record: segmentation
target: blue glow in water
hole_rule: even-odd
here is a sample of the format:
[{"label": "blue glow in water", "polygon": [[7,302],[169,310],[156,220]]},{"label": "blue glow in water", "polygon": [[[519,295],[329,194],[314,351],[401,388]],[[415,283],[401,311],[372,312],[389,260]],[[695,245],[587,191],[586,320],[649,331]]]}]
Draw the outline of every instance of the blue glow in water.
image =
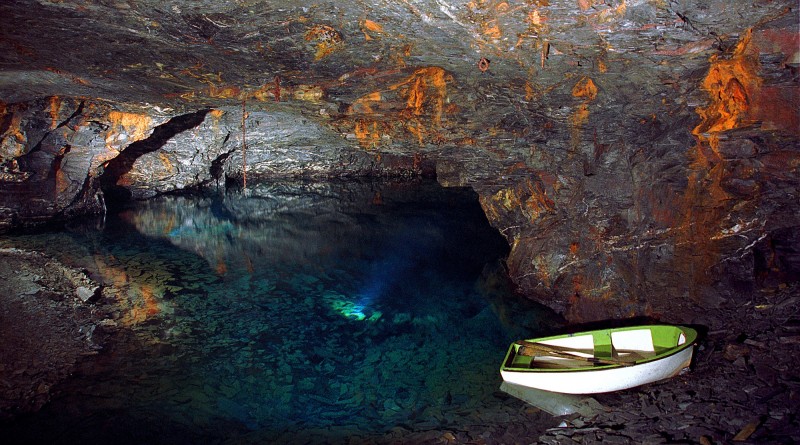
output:
[{"label": "blue glow in water", "polygon": [[[502,307],[504,292],[482,282],[481,272],[508,252],[506,243],[487,223],[473,194],[428,185],[366,184],[315,185],[299,183],[256,186],[246,195],[233,193],[210,197],[165,197],[142,203],[109,220],[106,228],[46,234],[12,240],[80,262],[97,278],[120,285],[119,336],[99,355],[91,358],[59,388],[60,396],[40,413],[7,426],[11,434],[30,443],[70,442],[103,443],[215,443],[231,440],[247,443],[339,442],[351,436],[378,437],[398,425],[419,431],[483,422],[464,413],[491,413],[509,402],[493,396],[500,382],[498,368],[509,342],[515,340],[526,327],[498,315],[514,312]],[[372,205],[375,190],[380,189],[385,204]]]}]

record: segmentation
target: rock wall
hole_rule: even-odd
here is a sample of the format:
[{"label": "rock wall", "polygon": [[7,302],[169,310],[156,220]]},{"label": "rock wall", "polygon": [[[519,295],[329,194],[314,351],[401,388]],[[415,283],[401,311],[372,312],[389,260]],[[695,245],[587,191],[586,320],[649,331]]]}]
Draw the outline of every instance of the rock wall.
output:
[{"label": "rock wall", "polygon": [[[520,293],[556,308],[574,322],[642,315],[665,317],[682,309],[710,308],[745,291],[797,281],[800,276],[800,217],[797,188],[800,181],[800,76],[798,15],[791,2],[751,2],[748,14],[740,14],[745,2],[639,1],[532,1],[513,9],[507,2],[486,0],[458,6],[440,2],[381,9],[383,15],[364,14],[352,1],[303,9],[223,8],[216,12],[191,15],[178,2],[168,11],[152,9],[146,1],[116,11],[129,30],[107,24],[103,5],[76,7],[73,2],[32,4],[44,23],[59,24],[63,17],[84,17],[118,41],[133,39],[154,48],[152,53],[125,52],[125,63],[103,71],[48,51],[59,43],[24,29],[0,42],[10,46],[9,63],[30,64],[45,56],[62,62],[61,68],[8,72],[0,77],[0,91],[7,102],[0,109],[0,227],[6,228],[95,212],[122,198],[145,198],[170,191],[281,176],[339,177],[436,175],[442,185],[473,187],[488,218],[509,241],[508,270]],[[22,10],[0,5],[4,19],[41,27]],[[34,51],[20,42],[21,38],[43,39]],[[131,86],[137,79],[146,79],[139,91]],[[336,25],[323,19],[335,15],[342,18]],[[159,10],[158,22],[143,19]]]},{"label": "rock wall", "polygon": [[0,229],[89,213],[103,212],[104,204],[97,181],[106,162],[116,157],[123,148],[148,136],[159,122],[159,117],[121,110],[100,102],[54,96],[36,101],[2,105],[2,135],[0,139],[0,175],[2,180],[0,214]]}]

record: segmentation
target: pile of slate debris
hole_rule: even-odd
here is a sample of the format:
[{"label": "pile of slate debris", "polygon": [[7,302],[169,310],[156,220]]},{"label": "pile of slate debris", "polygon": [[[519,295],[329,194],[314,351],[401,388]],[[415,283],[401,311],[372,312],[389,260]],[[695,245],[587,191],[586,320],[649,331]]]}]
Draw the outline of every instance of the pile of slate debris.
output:
[{"label": "pile of slate debris", "polygon": [[[466,410],[451,419],[440,419],[425,430],[399,425],[379,437],[356,431],[334,439],[326,431],[307,432],[306,443],[390,444],[567,444],[620,443],[653,444],[686,443],[697,444],[764,443],[787,444],[800,442],[800,368],[796,353],[800,340],[800,284],[784,285],[753,293],[748,302],[685,315],[671,314],[672,322],[702,325],[708,328],[696,351],[694,364],[688,372],[669,380],[615,393],[594,395],[590,409],[555,417],[499,390],[493,395],[497,400],[484,410]],[[0,250],[0,414],[34,412],[48,401],[50,388],[66,377],[81,359],[96,353],[107,334],[102,324],[111,307],[91,303],[111,290],[100,288],[82,272],[41,254],[11,249]]]},{"label": "pile of slate debris", "polygon": [[53,258],[40,253],[10,248],[0,248],[0,420],[7,420],[16,415],[37,411],[50,400],[52,388],[72,373],[77,363],[84,358],[99,353],[102,336],[100,322],[109,315],[93,302],[102,297],[103,289],[88,277],[85,272],[65,265]]},{"label": "pile of slate debris", "polygon": [[670,380],[615,393],[597,395],[595,399],[605,408],[591,418],[575,415],[562,418],[559,426],[547,429],[546,434],[538,436],[538,443],[557,444],[627,443],[648,444],[677,443],[719,444],[736,443],[766,443],[781,444],[800,443],[800,359],[796,356],[800,340],[800,286],[795,285],[754,293],[746,304],[725,306],[694,315],[696,322],[710,328],[696,350],[694,363],[689,372]]}]

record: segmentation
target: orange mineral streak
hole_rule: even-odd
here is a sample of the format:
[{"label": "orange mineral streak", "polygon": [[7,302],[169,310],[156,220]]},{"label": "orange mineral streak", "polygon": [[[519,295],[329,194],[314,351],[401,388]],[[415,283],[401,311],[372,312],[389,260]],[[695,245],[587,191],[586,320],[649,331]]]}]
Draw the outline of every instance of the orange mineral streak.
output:
[{"label": "orange mineral streak", "polygon": [[578,242],[572,242],[569,247],[570,253],[572,256],[576,256],[578,253],[580,245]]},{"label": "orange mineral streak", "polygon": [[570,116],[569,120],[571,125],[573,129],[578,131],[578,136],[580,133],[580,129],[588,120],[589,116],[589,112],[588,105],[585,103],[579,105],[574,113]]},{"label": "orange mineral streak", "polygon": [[481,29],[482,34],[490,39],[497,40],[502,37],[502,32],[499,27],[496,21],[493,20],[489,22],[482,24]]},{"label": "orange mineral streak", "polygon": [[416,70],[405,79],[389,86],[385,89],[369,93],[354,101],[347,113],[360,116],[355,122],[354,134],[364,148],[375,148],[379,143],[384,133],[388,136],[393,126],[379,123],[379,118],[383,118],[385,122],[399,122],[404,130],[414,136],[418,143],[435,142],[442,125],[445,110],[458,110],[447,106],[447,84],[454,79],[444,69],[437,67],[424,67]]},{"label": "orange mineral streak", "polygon": [[361,146],[365,148],[375,148],[380,144],[381,134],[378,128],[378,121],[361,120],[357,120],[354,129],[354,133]]},{"label": "orange mineral streak", "polygon": [[[0,145],[3,149],[2,156],[19,157],[26,151],[25,146],[27,143],[27,137],[21,126],[22,120],[22,114],[9,110],[4,106],[0,115],[0,121],[9,121],[8,127],[5,129],[4,133],[0,134]],[[17,148],[10,153],[6,153],[6,144],[10,142],[9,146],[13,146]],[[10,118],[6,117],[10,114]]]},{"label": "orange mineral streak", "polygon": [[92,84],[84,79],[80,77],[56,68],[52,67],[45,67],[45,70],[54,73],[67,79],[77,84],[87,86]]},{"label": "orange mineral streak", "polygon": [[534,9],[533,11],[528,13],[527,19],[531,26],[541,26],[543,21],[541,14],[538,9]]},{"label": "orange mineral streak", "polygon": [[212,109],[208,114],[212,128],[216,131],[218,131],[221,123],[221,118],[227,113],[223,110],[217,109]]},{"label": "orange mineral streak", "polygon": [[368,30],[374,32],[383,33],[383,26],[371,20],[367,19],[363,21],[363,26]]},{"label": "orange mineral streak", "polygon": [[716,148],[719,133],[751,124],[748,112],[752,106],[751,100],[758,95],[762,81],[757,74],[758,66],[758,50],[753,54],[749,47],[752,39],[752,33],[749,29],[740,40],[729,58],[722,58],[717,55],[712,56],[710,60],[711,65],[702,85],[709,95],[711,102],[708,107],[696,109],[702,120],[692,132],[703,142],[708,142],[712,147]]},{"label": "orange mineral streak", "polygon": [[58,126],[59,120],[59,113],[62,102],[58,96],[50,96],[50,107],[49,111],[51,120],[51,124],[50,128],[54,129]]},{"label": "orange mineral streak", "polygon": [[578,83],[576,83],[572,90],[572,95],[577,98],[583,98],[587,100],[587,101],[591,101],[595,99],[598,93],[598,90],[592,79],[587,77],[583,77]]},{"label": "orange mineral streak", "polygon": [[311,27],[305,34],[305,40],[310,42],[314,41],[316,50],[315,55],[315,60],[321,60],[335,51],[343,44],[343,40],[341,34],[331,26],[318,24]]},{"label": "orange mineral streak", "polygon": [[225,85],[218,86],[210,82],[208,87],[207,92],[208,97],[222,99],[240,99],[242,94],[241,88],[235,86]]},{"label": "orange mineral streak", "polygon": [[708,106],[696,110],[702,121],[691,131],[699,142],[687,152],[690,160],[687,186],[680,207],[680,217],[676,239],[676,256],[681,262],[675,266],[686,276],[690,291],[714,280],[710,270],[718,261],[719,254],[715,242],[737,200],[725,191],[722,184],[726,177],[727,162],[718,153],[719,135],[726,131],[751,125],[752,121],[750,114],[760,90],[761,80],[757,74],[758,66],[758,51],[751,49],[752,32],[748,30],[728,57],[712,56],[710,60],[711,65],[701,87],[709,93],[710,101]]},{"label": "orange mineral streak", "polygon": [[169,177],[175,174],[177,170],[168,155],[163,152],[158,152],[158,159],[161,164],[161,171],[155,170],[163,177]]},{"label": "orange mineral streak", "polygon": [[369,19],[365,19],[361,24],[361,30],[365,37],[367,41],[373,40],[374,38],[378,38],[384,33],[383,26]]},{"label": "orange mineral streak", "polygon": [[573,114],[569,117],[570,131],[570,145],[574,153],[577,152],[579,147],[582,132],[582,128],[589,118],[589,110],[587,102],[579,105]]},{"label": "orange mineral streak", "polygon": [[481,199],[481,204],[490,221],[498,222],[505,219],[504,215],[515,212],[521,212],[526,218],[532,222],[538,219],[545,214],[553,211],[555,207],[553,200],[548,197],[546,192],[540,182],[528,179],[511,187],[502,189],[491,195],[490,199]]},{"label": "orange mineral streak", "polygon": [[589,109],[588,104],[597,98],[598,90],[591,78],[584,77],[575,84],[571,92],[574,97],[584,99],[584,102],[578,106],[569,119],[570,129],[570,141],[573,152],[577,152],[581,137],[582,128],[589,118]]},{"label": "orange mineral streak", "polygon": [[444,69],[437,67],[428,67],[418,69],[406,80],[388,87],[390,91],[398,91],[401,97],[406,98],[406,109],[400,114],[419,116],[424,114],[430,116],[436,126],[441,124],[442,114],[447,97],[447,83],[453,79]]},{"label": "orange mineral streak", "polygon": [[361,114],[373,114],[374,112],[373,107],[379,104],[383,99],[381,92],[377,91],[365,95],[356,100],[352,105],[350,109],[351,112]]},{"label": "orange mineral streak", "polygon": [[152,130],[153,124],[151,117],[145,114],[131,113],[116,111],[111,111],[108,115],[108,120],[111,124],[106,137],[106,145],[108,149],[114,149],[114,147],[119,146],[116,142],[117,137],[124,133],[127,137],[126,141],[126,145],[146,138]]},{"label": "orange mineral streak", "polygon": [[325,95],[324,91],[321,86],[315,85],[297,85],[292,91],[292,97],[297,100],[310,102],[315,103],[322,101]]},{"label": "orange mineral streak", "polygon": [[533,86],[530,82],[526,80],[524,88],[525,88],[525,100],[529,102],[533,100],[536,96],[536,92]]},{"label": "orange mineral streak", "polygon": [[724,190],[721,185],[724,178],[725,165],[710,147],[701,143],[690,150],[690,156],[695,157],[690,165],[687,186],[683,198],[683,202],[679,204],[681,217],[676,234],[676,257],[681,261],[674,266],[684,274],[691,291],[697,286],[702,286],[714,281],[709,269],[718,262],[718,255],[714,240],[733,205],[731,198]]},{"label": "orange mineral streak", "polygon": [[[57,196],[66,193],[70,189],[72,185],[72,181],[69,177],[63,170],[61,167],[61,160],[54,166],[55,170],[55,192]],[[60,149],[57,155],[58,158],[61,159],[65,156],[68,151],[68,147],[65,146]]]},{"label": "orange mineral streak", "polygon": [[598,23],[606,23],[614,21],[620,19],[624,17],[627,9],[627,6],[625,0],[622,0],[618,6],[614,7],[608,7],[593,15],[594,20]]},{"label": "orange mineral streak", "polygon": [[[517,40],[511,45],[516,48],[523,46],[526,42],[535,49],[541,44],[541,37],[546,31],[545,22],[545,10],[539,8],[550,5],[547,0],[527,0],[523,2],[513,2],[498,0],[473,0],[466,4],[469,21],[477,26],[477,35],[474,43],[482,53],[508,56],[506,42],[512,38],[507,28],[507,24],[518,19],[524,19],[528,25],[527,29],[522,32],[517,32],[512,36]],[[510,55],[514,61],[522,65],[526,64],[524,52],[519,52]]]}]

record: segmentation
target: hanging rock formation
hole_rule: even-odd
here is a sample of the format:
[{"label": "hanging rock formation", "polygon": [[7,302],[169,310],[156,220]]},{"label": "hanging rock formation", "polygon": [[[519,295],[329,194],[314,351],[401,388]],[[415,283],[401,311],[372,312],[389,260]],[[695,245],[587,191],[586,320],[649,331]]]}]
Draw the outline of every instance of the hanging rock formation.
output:
[{"label": "hanging rock formation", "polygon": [[172,191],[241,180],[246,169],[248,178],[396,176],[435,174],[441,184],[475,188],[488,219],[509,241],[508,270],[520,293],[554,307],[574,321],[663,314],[681,307],[714,307],[723,298],[736,298],[738,292],[800,279],[800,114],[800,34],[796,1],[592,0],[469,0],[287,2],[277,1],[30,0],[4,2],[0,10],[0,226],[7,228],[98,212],[122,198],[145,198]]}]

